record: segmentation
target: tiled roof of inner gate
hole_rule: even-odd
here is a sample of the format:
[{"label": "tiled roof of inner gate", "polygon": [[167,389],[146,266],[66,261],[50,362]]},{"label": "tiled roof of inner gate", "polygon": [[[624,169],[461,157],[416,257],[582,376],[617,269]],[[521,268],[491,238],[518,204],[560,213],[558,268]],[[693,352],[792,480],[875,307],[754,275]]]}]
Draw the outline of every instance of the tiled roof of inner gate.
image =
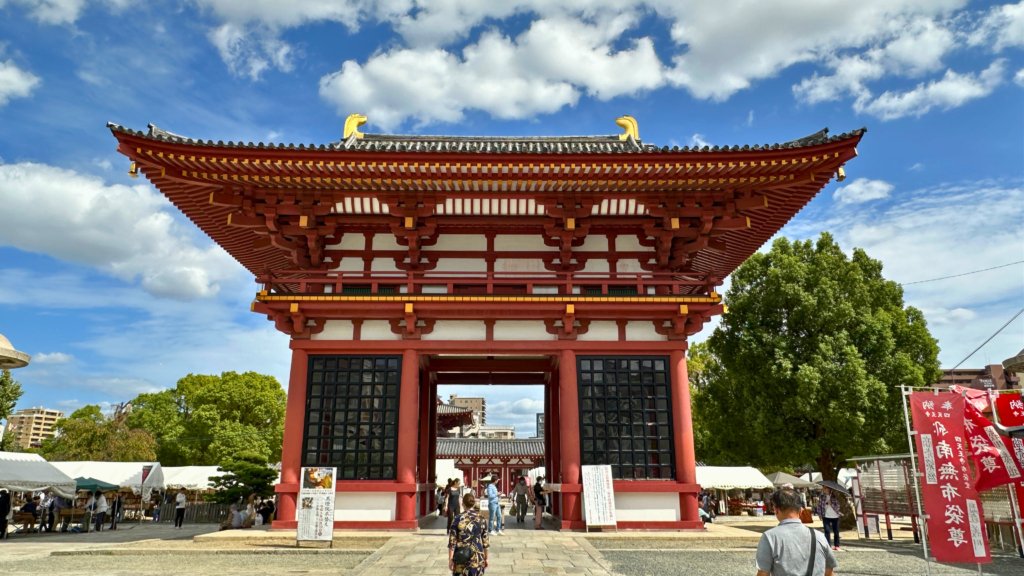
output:
[{"label": "tiled roof of inner gate", "polygon": [[438,438],[437,443],[437,458],[451,458],[463,456],[523,457],[544,458],[544,438],[516,439],[490,439],[468,438]]}]

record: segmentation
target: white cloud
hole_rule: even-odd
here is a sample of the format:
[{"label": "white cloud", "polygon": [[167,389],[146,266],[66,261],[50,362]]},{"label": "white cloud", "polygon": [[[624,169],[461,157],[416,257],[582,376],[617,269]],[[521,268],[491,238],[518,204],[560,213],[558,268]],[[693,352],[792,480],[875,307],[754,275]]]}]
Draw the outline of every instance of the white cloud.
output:
[{"label": "white cloud", "polygon": [[924,170],[925,166],[924,164],[920,162],[916,162],[907,169],[910,171],[915,172],[919,172],[923,170]]},{"label": "white cloud", "polygon": [[[899,201],[862,204],[837,204],[827,219],[811,221],[803,214],[782,230],[781,235],[802,239],[815,238],[823,231],[831,231],[844,249],[863,248],[867,254],[883,263],[885,278],[904,283],[905,302],[924,311],[932,333],[940,342],[942,364],[951,366],[991,335],[1020,308],[1023,265],[937,281],[912,284],[908,283],[1002,265],[1017,259],[1024,249],[1024,233],[1018,223],[1024,220],[1024,183],[980,181],[899,192]],[[1001,361],[1020,350],[1024,323],[1019,320],[990,343],[982,352],[969,365]]]},{"label": "white cloud", "polygon": [[51,353],[38,353],[32,357],[32,364],[65,364],[70,362],[75,359],[72,355],[60,352],[55,352]]},{"label": "white cloud", "polygon": [[875,180],[864,178],[858,178],[849,184],[836,190],[833,196],[836,201],[842,204],[853,204],[860,203],[887,198],[893,190],[894,186],[887,182],[880,180]]},{"label": "white cloud", "polygon": [[1014,76],[1014,82],[1020,86],[1024,87],[1024,67],[1023,69],[1018,70]]},{"label": "white cloud", "polygon": [[26,251],[43,253],[65,261],[93,266],[123,280],[138,280],[146,291],[162,297],[185,299],[211,296],[217,293],[222,282],[239,277],[241,270],[223,250],[213,245],[202,247],[194,242],[188,230],[177,224],[171,215],[169,202],[146,186],[107,185],[99,178],[43,164],[21,163],[0,166],[0,194],[4,199],[4,210],[0,211],[0,242]]},{"label": "white cloud", "polygon": [[[22,7],[32,19],[40,23],[50,25],[72,25],[79,19],[87,6],[89,0],[0,0],[0,9],[7,3]],[[135,3],[135,0],[104,0],[100,2],[93,2],[104,4],[115,12],[120,12]]]},{"label": "white cloud", "polygon": [[974,45],[988,46],[997,52],[1009,47],[1015,47],[1024,46],[1024,1],[1016,4],[1009,4],[993,7],[969,36],[969,42]]},{"label": "white cloud", "polygon": [[712,145],[708,141],[704,139],[703,135],[699,133],[694,133],[691,137],[689,141],[689,146],[694,147],[703,147]]},{"label": "white cloud", "polygon": [[754,120],[754,111],[749,109],[746,121],[746,126],[749,127],[753,126]]},{"label": "white cloud", "polygon": [[10,60],[0,62],[0,106],[5,106],[12,98],[23,98],[29,96],[31,93],[41,82],[39,78],[33,74],[20,68]]},{"label": "white cloud", "polygon": [[1006,60],[1000,59],[978,74],[961,74],[948,69],[942,79],[917,85],[914,89],[904,92],[887,91],[876,98],[864,101],[859,100],[854,104],[857,111],[871,114],[885,120],[890,120],[908,116],[922,116],[934,108],[949,109],[960,106],[969,101],[989,95],[997,87],[1003,82]]},{"label": "white cloud", "polygon": [[212,30],[209,34],[210,41],[215,46],[232,73],[248,77],[253,80],[259,79],[264,72],[273,67],[286,73],[293,69],[291,46],[281,40],[268,30],[254,29],[245,29],[229,22]]}]

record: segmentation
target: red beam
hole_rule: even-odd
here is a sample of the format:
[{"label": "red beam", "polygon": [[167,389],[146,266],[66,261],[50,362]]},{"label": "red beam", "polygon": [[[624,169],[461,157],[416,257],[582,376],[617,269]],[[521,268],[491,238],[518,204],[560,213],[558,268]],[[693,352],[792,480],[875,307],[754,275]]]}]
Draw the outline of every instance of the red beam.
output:
[{"label": "red beam", "polygon": [[470,358],[459,359],[453,358],[432,358],[429,363],[429,369],[435,372],[516,372],[520,373],[539,372],[547,372],[552,370],[552,362],[547,359],[518,359],[496,358],[492,359]]},{"label": "red beam", "polygon": [[442,385],[529,385],[545,384],[546,376],[542,373],[496,373],[492,374],[484,373],[441,373],[436,376],[437,384]]}]

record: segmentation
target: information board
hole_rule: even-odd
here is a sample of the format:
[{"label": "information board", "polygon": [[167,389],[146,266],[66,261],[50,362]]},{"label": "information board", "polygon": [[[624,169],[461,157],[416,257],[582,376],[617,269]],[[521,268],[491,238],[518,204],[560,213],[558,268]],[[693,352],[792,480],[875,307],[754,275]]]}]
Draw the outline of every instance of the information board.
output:
[{"label": "information board", "polygon": [[582,467],[584,511],[584,520],[587,526],[616,526],[614,491],[612,472],[610,465],[587,465]]},{"label": "information board", "polygon": [[302,479],[298,496],[297,517],[298,526],[297,533],[297,541],[324,541],[333,542],[333,527],[335,507],[335,481],[337,469],[332,467],[302,467],[301,471]]}]

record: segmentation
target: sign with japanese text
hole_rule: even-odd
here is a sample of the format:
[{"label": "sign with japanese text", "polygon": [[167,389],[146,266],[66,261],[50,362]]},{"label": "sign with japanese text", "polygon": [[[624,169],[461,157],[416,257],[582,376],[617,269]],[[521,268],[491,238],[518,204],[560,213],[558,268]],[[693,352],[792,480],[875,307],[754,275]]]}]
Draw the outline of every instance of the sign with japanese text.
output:
[{"label": "sign with japanese text", "polygon": [[582,471],[584,510],[584,519],[587,526],[616,526],[614,491],[612,472],[610,465],[586,465],[581,467]]},{"label": "sign with japanese text", "polygon": [[1019,394],[1015,393],[1013,394],[1000,394],[996,397],[995,406],[999,419],[999,423],[1005,426],[1015,426],[1024,425],[1024,398]]},{"label": "sign with japanese text", "polygon": [[973,483],[968,465],[967,438],[965,423],[965,399],[955,392],[914,392],[909,396],[921,478],[921,496],[926,520],[928,543],[935,559],[942,562],[961,563],[989,563],[991,559],[983,519],[982,507]]},{"label": "sign with japanese text", "polygon": [[335,481],[337,469],[332,467],[302,467],[301,471],[302,479],[298,496],[297,517],[298,526],[297,533],[297,541],[333,541],[333,534],[335,503]]},{"label": "sign with japanese text", "polygon": [[1000,435],[992,424],[992,422],[973,406],[968,404],[965,411],[965,429],[971,456],[974,461],[976,474],[975,490],[982,491],[1007,484],[1021,481],[1024,477],[1021,465],[1024,460],[1024,440],[1017,438],[1007,438]]}]

